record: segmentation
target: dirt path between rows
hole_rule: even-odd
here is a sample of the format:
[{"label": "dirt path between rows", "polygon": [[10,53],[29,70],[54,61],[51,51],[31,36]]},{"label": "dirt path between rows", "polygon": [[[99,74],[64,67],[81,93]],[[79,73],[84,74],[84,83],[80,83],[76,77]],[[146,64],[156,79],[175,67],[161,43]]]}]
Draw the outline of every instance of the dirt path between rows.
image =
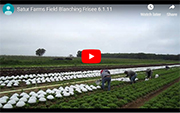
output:
[{"label": "dirt path between rows", "polygon": [[129,103],[122,107],[123,108],[129,109],[128,108],[130,109],[133,108],[138,108],[144,105],[145,103],[146,102],[150,100],[155,97],[168,88],[174,84],[180,81],[180,78],[176,79],[176,80],[172,82],[157,90],[150,93],[145,96],[138,99],[130,103]]}]

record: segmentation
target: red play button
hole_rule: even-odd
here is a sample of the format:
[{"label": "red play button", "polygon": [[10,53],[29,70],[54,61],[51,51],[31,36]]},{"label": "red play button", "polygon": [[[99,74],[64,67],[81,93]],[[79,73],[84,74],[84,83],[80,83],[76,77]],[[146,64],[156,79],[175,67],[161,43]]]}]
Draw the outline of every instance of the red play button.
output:
[{"label": "red play button", "polygon": [[101,61],[101,51],[97,49],[86,49],[84,50],[83,50],[81,54],[81,58],[83,63],[100,63]]}]

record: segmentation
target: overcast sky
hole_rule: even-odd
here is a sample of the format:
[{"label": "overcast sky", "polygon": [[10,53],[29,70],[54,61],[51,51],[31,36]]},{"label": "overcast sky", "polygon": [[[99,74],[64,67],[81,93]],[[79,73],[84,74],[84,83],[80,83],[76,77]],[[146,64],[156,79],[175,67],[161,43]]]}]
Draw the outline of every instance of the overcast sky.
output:
[{"label": "overcast sky", "polygon": [[[42,12],[16,12],[17,6],[18,5],[14,5],[15,11],[11,16],[7,16],[2,13],[2,6],[1,4],[0,23],[0,55],[35,55],[35,51],[39,48],[43,48],[47,51],[43,56],[67,56],[72,53],[75,57],[78,50],[89,49],[100,49],[102,53],[137,53],[142,52],[146,53],[167,54],[180,54],[180,27],[179,8],[178,4],[174,10],[170,10],[168,9],[170,5],[156,5],[154,11],[149,11],[146,7],[148,5],[138,5],[134,6],[126,5],[116,6],[118,5],[111,5],[114,11],[108,12]],[[160,17],[144,17],[140,16],[140,13],[150,13],[148,12],[157,12],[163,15]],[[167,12],[178,13],[178,17],[167,17],[166,14]],[[45,6],[39,6],[35,5],[32,7],[47,7]],[[76,5],[63,6],[66,7],[71,7]],[[22,5],[20,6],[30,7],[32,6],[28,6]],[[88,6],[91,7],[98,7],[96,6]],[[57,7],[63,7],[62,5]],[[81,6],[77,6],[75,7],[83,7]]]}]

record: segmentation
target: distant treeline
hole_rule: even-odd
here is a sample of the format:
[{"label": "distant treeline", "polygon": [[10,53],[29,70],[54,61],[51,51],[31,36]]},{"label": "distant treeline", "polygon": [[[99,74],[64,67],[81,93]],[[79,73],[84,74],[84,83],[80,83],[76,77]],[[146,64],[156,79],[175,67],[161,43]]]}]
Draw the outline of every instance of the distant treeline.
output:
[{"label": "distant treeline", "polygon": [[[176,55],[172,55],[166,54],[167,55],[161,54],[153,54],[139,53],[102,53],[101,56],[103,58],[126,58],[141,59],[156,59],[171,60],[180,60],[180,54]],[[77,53],[77,57],[80,57],[81,56],[81,52],[83,51],[78,51]]]},{"label": "distant treeline", "polygon": [[101,53],[102,57],[107,58],[128,58],[143,59],[156,59],[171,60],[179,60],[180,58],[180,54],[176,55],[170,55],[166,54],[168,55],[156,54],[152,54],[138,53],[128,53],[130,54],[126,53],[116,53],[112,54],[107,53],[103,54],[102,55]]}]

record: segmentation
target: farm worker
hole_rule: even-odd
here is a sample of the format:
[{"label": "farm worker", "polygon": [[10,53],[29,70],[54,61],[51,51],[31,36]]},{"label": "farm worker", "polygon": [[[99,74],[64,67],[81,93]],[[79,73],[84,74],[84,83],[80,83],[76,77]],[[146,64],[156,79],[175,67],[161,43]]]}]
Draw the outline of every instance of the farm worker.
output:
[{"label": "farm worker", "polygon": [[128,76],[131,82],[131,84],[135,83],[135,79],[137,76],[136,72],[135,72],[131,70],[123,72],[125,73],[127,78]]},{"label": "farm worker", "polygon": [[110,72],[106,69],[105,70],[101,70],[100,75],[101,73],[102,81],[102,88],[104,91],[104,83],[108,82],[108,92],[110,90],[110,86],[111,78]]},{"label": "farm worker", "polygon": [[165,67],[167,71],[169,68],[170,67],[166,65]]},{"label": "farm worker", "polygon": [[153,73],[151,69],[149,67],[146,71],[147,79],[151,79],[152,77],[152,73]]}]

